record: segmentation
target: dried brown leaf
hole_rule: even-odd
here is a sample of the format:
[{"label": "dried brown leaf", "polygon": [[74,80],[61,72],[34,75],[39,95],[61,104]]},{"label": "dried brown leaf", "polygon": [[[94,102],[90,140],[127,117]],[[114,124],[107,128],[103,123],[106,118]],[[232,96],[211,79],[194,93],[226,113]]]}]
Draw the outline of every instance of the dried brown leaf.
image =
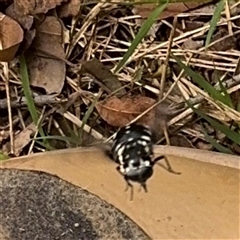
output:
[{"label": "dried brown leaf", "polygon": [[[32,123],[32,124],[29,125],[18,134],[14,139],[14,154],[15,156],[19,156],[25,146],[28,145],[31,140],[31,136],[37,131],[37,129],[36,125]],[[10,144],[8,141],[3,147],[3,151],[9,153],[10,149]]]},{"label": "dried brown leaf", "polygon": [[45,13],[59,5],[63,2],[67,1],[65,0],[26,0],[15,0],[14,2],[16,9],[18,9],[19,12],[21,12],[25,15],[33,15],[41,13]]},{"label": "dried brown leaf", "polygon": [[58,14],[60,18],[75,16],[79,13],[80,7],[81,5],[81,1],[77,0],[70,0],[68,1],[70,2],[64,3],[60,6],[58,10]]},{"label": "dried brown leaf", "polygon": [[197,41],[199,40],[194,40],[190,38],[191,39],[187,39],[183,44],[182,47],[183,49],[196,50],[203,46],[204,42],[203,40]]},{"label": "dried brown leaf", "polygon": [[[162,12],[158,19],[161,20],[170,17],[172,17],[180,13],[185,12],[188,10],[197,8],[197,7],[212,1],[204,1],[197,3],[192,2],[188,3],[172,3],[168,4],[167,8]],[[147,18],[156,7],[156,4],[144,4],[142,5],[136,5],[135,7],[136,13],[140,15],[143,18]]]},{"label": "dried brown leaf", "polygon": [[188,140],[187,137],[183,136],[185,135],[178,134],[174,134],[176,135],[170,136],[170,140],[171,146],[176,146],[183,147],[194,148],[193,143],[192,145],[191,141]]},{"label": "dried brown leaf", "polygon": [[[216,43],[212,46],[209,49],[213,51],[226,51],[232,49],[236,49],[237,42],[235,37],[232,36],[228,34],[228,31],[226,29],[222,28],[220,28],[218,32],[212,37],[212,42],[216,41]],[[226,38],[224,38],[224,37],[229,35],[230,36]],[[219,41],[217,41],[221,39],[223,40]]]},{"label": "dried brown leaf", "polygon": [[[109,89],[109,93],[113,93],[112,92],[117,90],[122,87],[122,86],[117,77],[102,63],[98,60],[99,59],[94,58],[92,60],[84,62],[82,65],[82,72],[84,73],[88,73],[95,77],[98,81]],[[116,95],[121,96],[125,94],[126,94],[126,92],[123,88],[116,93]]]},{"label": "dried brown leaf", "polygon": [[0,61],[10,61],[14,58],[15,54],[17,51],[20,43],[22,42],[23,38],[23,31],[19,24],[14,20],[7,16],[1,13],[0,14]]},{"label": "dried brown leaf", "polygon": [[[140,114],[146,110],[150,107],[155,103],[155,100],[151,98],[139,95],[138,95],[130,97],[131,96],[125,96],[121,98],[116,98],[118,97],[114,96],[110,98],[103,103],[99,103],[96,107],[101,117],[109,124],[116,127],[120,127],[124,126]],[[139,121],[139,123],[146,124],[148,124],[154,116],[153,111],[150,111],[147,115],[143,116]]]},{"label": "dried brown leaf", "polygon": [[13,2],[6,10],[5,13],[19,23],[23,29],[25,29],[29,30],[32,26],[34,19],[34,17],[29,15],[25,15],[20,11],[16,8],[13,6],[15,6]]},{"label": "dried brown leaf", "polygon": [[37,29],[36,36],[34,40],[32,45],[31,52],[27,57],[27,61],[29,69],[29,72],[31,83],[34,86],[40,87],[45,89],[46,93],[50,94],[53,93],[60,93],[64,84],[65,76],[66,69],[65,62],[59,59],[65,59],[65,55],[64,50],[62,46],[62,30],[61,25],[56,17],[48,16],[45,20]]}]

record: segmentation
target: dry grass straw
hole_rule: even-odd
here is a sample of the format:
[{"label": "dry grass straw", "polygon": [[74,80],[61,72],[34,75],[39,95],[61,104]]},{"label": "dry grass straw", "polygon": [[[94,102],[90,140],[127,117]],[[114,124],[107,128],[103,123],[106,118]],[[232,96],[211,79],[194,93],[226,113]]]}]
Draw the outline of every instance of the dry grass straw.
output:
[{"label": "dry grass straw", "polygon": [[[179,45],[191,38],[196,38],[201,36],[209,30],[210,25],[207,24],[202,27],[183,33],[176,37],[160,43],[154,42],[150,40],[146,40],[141,43],[129,60],[127,65],[122,72],[118,74],[120,80],[124,82],[131,82],[133,74],[137,69],[140,61],[145,64],[157,59],[159,59],[168,62],[169,50],[168,46],[172,45],[171,52],[178,57],[183,57],[183,61],[184,63],[194,67],[199,67],[206,70],[218,70],[226,73],[227,74],[232,74],[235,72],[237,63],[239,56],[239,52],[235,50],[222,51],[212,50],[205,51],[204,47],[197,50],[187,49],[182,49]],[[197,106],[205,100],[211,107],[202,109],[208,115],[220,120],[226,124],[232,120],[239,123],[240,121],[240,116],[239,112],[215,100],[188,79],[184,77],[181,77],[177,84],[185,98],[189,99],[193,102],[197,100]],[[102,62],[107,62],[116,63],[123,58],[120,56],[110,57],[112,53],[125,53],[130,45],[132,43],[114,38],[114,33],[111,33],[111,39],[107,37],[107,43],[102,36],[96,36],[96,48],[93,50],[97,53],[101,52]],[[238,35],[240,31],[238,27],[234,25],[233,21],[239,19],[240,15],[232,16],[230,10],[232,11],[240,5],[238,3],[230,7],[227,3],[225,13],[227,17],[222,17],[216,26],[227,26],[229,34],[211,43],[209,46],[210,47],[230,37]],[[233,77],[225,82],[228,94],[240,90],[240,82],[236,76],[234,81]],[[186,123],[186,120],[191,118],[185,118],[193,113],[191,109],[186,109],[186,111],[172,120],[169,125],[181,122]],[[163,95],[156,87],[149,85],[136,82],[135,84],[139,85],[157,95]],[[128,32],[133,35],[134,29],[131,22],[128,22],[128,19],[124,19],[125,27],[128,27]],[[184,13],[177,15],[182,18],[187,18],[195,15],[192,13]],[[117,20],[117,19],[110,24],[114,25],[114,29],[116,29],[116,24],[122,22]],[[130,17],[136,20],[140,17],[136,15]],[[116,43],[121,44],[122,48],[117,47]],[[170,63],[176,61],[173,59],[169,58]],[[200,58],[195,58],[196,54],[202,57]],[[151,109],[149,109],[142,114],[146,114]],[[133,122],[140,118],[142,115],[132,121]],[[172,80],[176,80],[175,75]],[[146,68],[150,68],[150,66],[146,66]],[[164,74],[162,76],[164,80]]]},{"label": "dry grass straw", "polygon": [[[104,63],[110,64],[113,70],[131,44],[131,40],[135,37],[138,30],[136,23],[141,22],[141,17],[138,15],[130,14],[123,5],[122,12],[126,11],[126,16],[120,17],[115,17],[113,13],[118,5],[100,2],[90,9],[86,4],[89,11],[86,15],[83,14],[72,20],[71,25],[66,26],[70,34],[70,42],[66,49],[66,55],[68,59],[78,47],[85,48],[84,60],[88,60],[95,56]],[[187,49],[183,49],[180,45],[189,39],[200,37],[208,31],[210,26],[209,23],[196,29],[182,33],[175,37],[173,30],[169,40],[162,42],[158,42],[150,35],[143,40],[128,61],[128,64],[117,74],[120,81],[124,84],[132,83],[133,77],[141,65],[152,74],[151,65],[156,59],[165,62],[165,66],[169,63],[175,63],[175,60],[170,56],[170,52],[181,58],[184,63],[190,66],[201,68],[203,70],[219,70],[231,76],[230,80],[225,81],[228,93],[239,91],[240,87],[240,80],[238,75],[233,78],[240,52],[236,50],[221,51],[207,50],[203,47],[197,50]],[[227,124],[231,120],[240,123],[240,113],[219,102],[217,102],[205,92],[184,76],[182,71],[178,76],[172,74],[172,82],[170,86],[166,87],[165,81],[167,68],[165,67],[161,82],[157,87],[150,83],[134,82],[134,84],[149,91],[156,96],[160,96],[158,104],[168,98],[176,104],[184,100],[173,92],[177,85],[183,96],[187,99],[191,100],[198,107],[201,103],[206,102],[205,106],[211,106],[211,108],[201,108],[207,115],[212,116]],[[82,78],[78,72],[81,66],[81,61],[80,64],[69,64],[69,73],[66,77],[67,96],[57,101],[67,101],[70,95],[76,93],[80,97],[80,101],[87,105],[92,101],[92,97],[97,95],[90,91],[82,90],[79,86],[78,80]],[[216,26],[226,26],[228,30],[228,34],[222,38],[210,44],[210,47],[223,40],[240,33],[239,27],[234,25],[233,21],[240,19],[240,15],[231,15],[235,8],[239,8],[240,3],[229,6],[226,0],[225,16],[223,15]],[[191,109],[187,108],[182,113],[171,120],[168,124],[168,126],[176,125],[183,126],[190,120],[193,113]],[[57,110],[62,116],[78,127],[81,127],[83,123],[80,119],[80,112],[75,107],[73,112]],[[1,73],[1,77],[5,76],[6,88],[8,93],[8,84],[20,85],[19,76],[11,69],[7,69],[6,65],[1,64],[5,70],[5,74]],[[88,124],[84,124],[84,131],[90,133],[94,138],[104,140],[103,134],[97,129],[93,129]],[[200,132],[187,128],[183,128],[179,131],[186,134],[193,135],[201,139],[204,137]],[[181,13],[176,18],[181,19],[183,26],[186,19],[193,16],[198,16],[198,13],[191,12],[189,13]],[[56,119],[52,119],[49,123],[48,130],[54,125],[62,137],[64,133]],[[13,136],[11,108],[8,100],[11,138],[11,144],[13,147]],[[172,25],[163,19],[160,24],[164,24],[168,25],[177,32],[182,32],[175,26],[176,22]],[[135,121],[152,109],[149,109],[131,122]],[[201,15],[208,16],[212,14],[202,12]],[[44,121],[44,116],[41,114],[41,120]],[[104,16],[98,16],[104,11]],[[32,145],[28,151],[32,152]],[[77,24],[81,21],[81,25]]]},{"label": "dry grass straw", "polygon": [[[202,48],[198,50],[182,49],[179,45],[191,38],[195,38],[201,36],[209,29],[210,25],[207,24],[202,27],[181,34],[173,39],[173,33],[169,40],[160,43],[147,39],[142,42],[128,61],[128,65],[118,74],[119,80],[127,84],[131,82],[134,74],[142,63],[146,68],[150,69],[149,63],[156,59],[164,60],[166,65],[168,61],[175,62],[170,56],[170,51],[177,56],[184,58],[183,62],[191,66],[198,67],[205,69],[220,70],[232,74],[235,70],[237,61],[240,53],[236,51],[216,51],[210,50],[206,51]],[[133,21],[139,20],[141,16],[135,15],[116,18],[112,15],[104,21],[104,23],[97,26],[95,31],[93,31],[94,20],[100,11],[104,8],[109,12],[116,7],[105,3],[98,3],[89,13],[84,19],[84,23],[80,29],[75,29],[71,26],[77,33],[73,38],[67,51],[69,56],[75,45],[82,43],[87,47],[87,59],[98,54],[101,61],[111,63],[114,67],[122,58],[122,54],[126,52],[131,44],[131,40],[135,37],[136,31],[136,27]],[[207,101],[210,105],[214,107],[214,111],[209,112],[208,109],[203,109],[207,114],[217,118],[226,123],[230,118],[240,122],[239,113],[220,103],[216,103],[210,96],[198,87],[190,82],[190,80],[183,77],[181,72],[180,77],[173,76],[173,83],[169,90],[165,90],[164,97],[159,100],[156,104],[158,104],[170,96],[176,84],[182,92],[185,97],[193,102],[197,99],[197,106],[204,101]],[[218,26],[227,26],[230,34],[210,44],[211,46],[233,35],[239,34],[240,30],[233,32],[233,25],[232,21],[240,18],[240,16],[231,16],[230,10],[232,11],[239,4],[229,7],[227,4],[226,11],[226,18],[222,17],[221,21],[218,24]],[[184,112],[173,119],[167,124],[170,126],[179,123],[183,126],[193,113],[191,109],[186,109]],[[151,85],[134,82],[138,85],[159,96],[163,96],[163,92],[159,91],[159,89]],[[80,127],[82,122],[69,113],[64,116]],[[182,13],[177,16],[183,19],[194,16],[194,13]],[[103,138],[103,136],[95,130],[91,134],[98,139]],[[228,92],[238,91],[240,87],[235,85],[235,89],[229,87]],[[150,108],[131,122],[136,121],[153,108]],[[91,37],[91,42],[88,44],[86,39],[94,33],[96,35]],[[165,73],[162,76],[162,89],[164,89]],[[104,36],[98,33],[105,30],[108,34]],[[71,85],[76,91],[80,91],[78,86]],[[171,24],[163,20],[164,23],[170,25],[171,28],[176,29]],[[85,131],[90,132],[90,128],[87,124]],[[121,35],[121,39],[118,39],[119,32]],[[125,29],[119,31],[120,26]],[[196,54],[202,58],[195,58]],[[111,57],[114,52],[115,57]],[[212,60],[207,60],[210,56]],[[209,15],[207,12],[205,15]]]}]

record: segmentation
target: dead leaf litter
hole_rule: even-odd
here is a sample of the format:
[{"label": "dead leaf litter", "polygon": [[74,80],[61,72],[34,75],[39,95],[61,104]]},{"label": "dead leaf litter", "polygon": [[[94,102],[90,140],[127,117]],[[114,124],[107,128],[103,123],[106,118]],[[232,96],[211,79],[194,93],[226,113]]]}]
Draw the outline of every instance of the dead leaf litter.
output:
[{"label": "dead leaf litter", "polygon": [[[118,128],[134,121],[152,125],[153,131],[160,132],[165,125],[168,129],[170,144],[212,150],[217,150],[206,140],[202,130],[203,125],[211,137],[235,153],[239,153],[235,145],[223,135],[204,120],[199,118],[184,102],[184,98],[195,104],[204,113],[237,130],[240,123],[240,114],[237,108],[240,97],[240,56],[240,1],[227,2],[207,50],[204,47],[210,24],[216,5],[209,0],[203,7],[190,5],[185,9],[173,4],[160,17],[123,67],[114,75],[114,71],[131,44],[144,20],[150,14],[153,4],[146,9],[144,5],[130,6],[103,2],[91,3],[71,0],[33,1],[18,0],[0,2],[1,9],[0,30],[0,60],[8,63],[0,62],[0,114],[1,146],[4,146],[4,154],[22,155],[46,150],[46,141],[53,148],[78,146],[84,142],[78,138],[103,140],[112,136]],[[233,100],[234,109],[217,102],[187,76],[177,64],[170,51],[196,72],[200,73],[215,89],[219,88],[219,78]],[[29,127],[34,124],[28,109],[29,101],[24,94],[19,57],[23,52],[26,60],[31,93],[38,118],[42,112],[40,124],[46,135],[40,136],[36,128]],[[158,142],[167,143],[162,134]],[[172,17],[177,17],[176,23],[173,22]],[[11,50],[19,44],[19,49]],[[167,60],[168,66],[162,67]],[[163,99],[158,100],[162,92]],[[162,78],[166,84],[162,86]]]}]

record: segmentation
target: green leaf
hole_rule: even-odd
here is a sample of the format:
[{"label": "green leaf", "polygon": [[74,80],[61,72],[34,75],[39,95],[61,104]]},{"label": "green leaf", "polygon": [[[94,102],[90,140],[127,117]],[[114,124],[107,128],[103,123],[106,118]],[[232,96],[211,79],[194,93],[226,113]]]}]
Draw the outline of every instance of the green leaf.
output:
[{"label": "green leaf", "polygon": [[132,43],[128,50],[124,55],[122,60],[120,62],[116,68],[114,72],[117,73],[127,62],[134,52],[138,45],[146,35],[154,23],[161,13],[166,7],[168,5],[168,1],[164,1],[166,2],[161,5],[157,6],[155,10],[151,13],[147,20],[144,22]]},{"label": "green leaf", "polygon": [[210,26],[206,40],[205,47],[206,48],[207,48],[211,40],[213,34],[216,28],[218,22],[221,16],[221,12],[223,11],[225,3],[225,0],[221,0],[217,5],[212,18],[210,24]]},{"label": "green leaf", "polygon": [[89,107],[82,120],[82,125],[79,131],[79,136],[78,138],[81,144],[82,141],[84,125],[88,122],[87,121],[89,118],[94,109],[97,102],[101,94],[99,94],[94,100]]}]

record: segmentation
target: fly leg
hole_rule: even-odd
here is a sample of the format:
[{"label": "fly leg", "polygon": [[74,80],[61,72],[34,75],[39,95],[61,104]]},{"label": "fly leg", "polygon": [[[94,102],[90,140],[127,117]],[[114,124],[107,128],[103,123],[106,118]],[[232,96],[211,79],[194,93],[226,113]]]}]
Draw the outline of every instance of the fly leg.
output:
[{"label": "fly leg", "polygon": [[140,184],[140,189],[139,190],[140,192],[141,188],[143,188],[146,194],[148,192],[146,183],[144,182]]},{"label": "fly leg", "polygon": [[125,192],[128,191],[129,187],[130,189],[130,201],[134,200],[133,199],[133,193],[134,189],[133,191],[133,186],[129,181],[127,177],[128,176],[126,176],[121,172],[120,167],[119,165],[117,168],[116,168],[119,173],[123,176],[124,176],[124,178],[127,184],[125,190]]},{"label": "fly leg", "polygon": [[134,200],[133,199],[133,194],[134,192],[133,185],[131,184],[126,176],[124,176],[124,178],[127,184],[125,191],[128,191],[129,187],[130,189],[130,201]]},{"label": "fly leg", "polygon": [[163,166],[165,165],[159,164],[157,165],[159,165],[168,171],[174,174],[181,174],[181,172],[178,172],[174,171],[170,164],[170,163],[167,158],[167,157],[162,155],[157,157],[153,160],[153,165],[159,161],[163,159],[165,160],[167,167]]}]

